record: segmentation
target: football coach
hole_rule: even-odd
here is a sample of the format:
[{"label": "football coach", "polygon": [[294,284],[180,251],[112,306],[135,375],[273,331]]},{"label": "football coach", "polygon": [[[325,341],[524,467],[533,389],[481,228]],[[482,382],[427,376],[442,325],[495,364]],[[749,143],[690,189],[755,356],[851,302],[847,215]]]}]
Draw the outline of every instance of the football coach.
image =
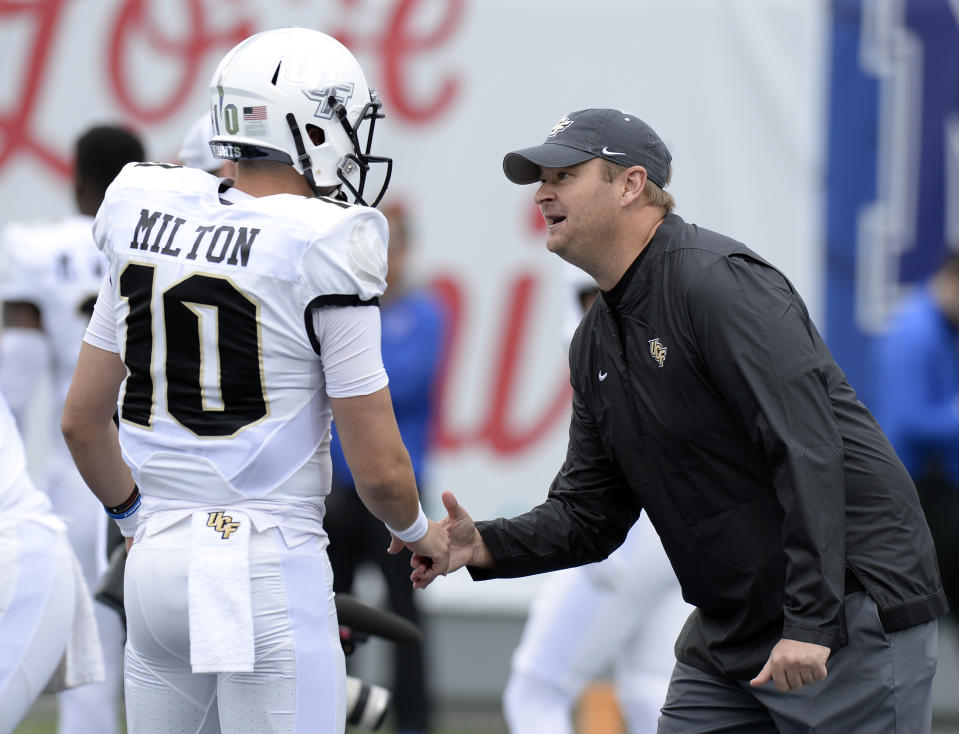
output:
[{"label": "football coach", "polygon": [[[931,537],[911,479],[878,425],[827,350],[800,296],[781,272],[743,244],[680,219],[670,194],[671,156],[660,137],[638,117],[613,109],[584,109],[562,117],[541,145],[509,153],[502,162],[508,180],[536,185],[534,197],[548,226],[546,248],[590,274],[602,289],[571,342],[570,366],[574,397],[567,456],[543,503],[521,516],[475,523],[450,492],[443,495],[452,547],[450,571],[467,564],[474,579],[523,576],[601,560],[619,545],[642,510],[649,513],[693,611],[675,645],[677,661],[659,723],[660,734],[695,732],[869,733],[929,732],[932,713],[931,686],[937,663],[938,618],[948,610]],[[414,555],[412,581],[421,588],[437,573]]]}]

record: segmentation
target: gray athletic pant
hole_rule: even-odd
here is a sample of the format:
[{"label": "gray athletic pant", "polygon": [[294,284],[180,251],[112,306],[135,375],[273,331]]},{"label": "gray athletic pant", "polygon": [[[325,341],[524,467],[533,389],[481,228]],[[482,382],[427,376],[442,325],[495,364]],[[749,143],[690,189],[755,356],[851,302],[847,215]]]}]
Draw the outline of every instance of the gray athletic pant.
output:
[{"label": "gray athletic pant", "polygon": [[883,632],[875,603],[866,593],[858,592],[846,596],[845,605],[849,643],[831,655],[827,663],[827,678],[797,691],[779,692],[772,681],[758,689],[750,687],[748,680],[738,681],[710,674],[679,662],[675,667],[658,726],[658,734],[688,734],[730,732],[741,734],[878,734],[929,734],[932,714],[932,681],[937,666],[938,644],[938,624],[936,620],[891,633]]}]

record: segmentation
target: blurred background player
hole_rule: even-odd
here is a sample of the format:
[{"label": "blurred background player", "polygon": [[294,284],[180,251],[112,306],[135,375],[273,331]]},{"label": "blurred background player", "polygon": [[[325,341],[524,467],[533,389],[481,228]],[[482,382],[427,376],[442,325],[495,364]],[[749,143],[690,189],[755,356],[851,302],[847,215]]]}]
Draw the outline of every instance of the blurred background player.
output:
[{"label": "blurred background player", "polygon": [[202,115],[191,125],[182,142],[177,158],[181,165],[202,170],[220,178],[236,178],[236,163],[231,160],[214,158],[209,144],[214,135],[211,114],[207,112]]},{"label": "blurred background player", "polygon": [[[91,231],[94,219],[107,187],[126,163],[146,158],[140,139],[122,126],[96,126],[79,137],[75,145],[74,190],[77,214],[60,219],[9,225],[3,234],[1,248],[0,293],[3,303],[3,334],[0,340],[0,388],[23,430],[29,405],[41,380],[48,377],[50,402],[48,457],[40,483],[52,501],[54,512],[66,521],[69,538],[83,569],[87,585],[92,588],[105,567],[107,556],[107,519],[74,466],[59,429],[60,417],[82,340],[106,267],[106,260],[96,248]],[[59,697],[58,734],[117,733],[121,697],[123,626],[117,613],[98,602],[95,606],[107,675],[102,683],[65,690]]]},{"label": "blurred background player", "polygon": [[[43,689],[58,690],[67,685],[80,685],[103,679],[103,668],[90,594],[69,542],[64,524],[52,511],[49,498],[35,488],[27,472],[25,453],[13,417],[0,394],[0,521],[0,734],[11,734]],[[81,731],[98,732],[95,721]]]},{"label": "blurred background player", "polygon": [[[504,694],[504,712],[511,734],[573,734],[573,707],[590,683],[611,672],[617,700],[630,734],[654,734],[675,661],[673,644],[692,608],[682,600],[681,589],[654,529],[644,513],[629,532],[623,544],[604,561],[551,573],[532,603],[521,640],[513,656],[510,676]],[[584,270],[562,263],[568,295],[565,331],[568,344],[584,313],[599,292],[596,283]]]},{"label": "blurred background player", "polygon": [[959,517],[959,253],[953,252],[942,263],[933,275],[907,298],[877,341],[874,364],[876,369],[875,414],[893,446],[915,482],[935,543],[944,588],[952,609],[949,619],[955,620],[959,596],[959,533],[956,528]]},{"label": "blurred background player", "polygon": [[[329,424],[335,416],[361,499],[393,535],[392,552],[408,547],[435,560],[438,573],[447,565],[448,543],[442,528],[427,519],[419,502],[412,467],[397,428],[380,354],[379,298],[386,286],[387,228],[384,217],[363,200],[369,166],[392,161],[367,155],[381,106],[352,53],[329,35],[303,28],[282,28],[255,34],[227,52],[212,76],[210,91],[219,154],[239,159],[235,181],[220,180],[196,168],[144,163],[127,165],[113,182],[96,217],[93,237],[110,262],[79,357],[61,421],[64,435],[82,475],[132,545],[125,569],[126,650],[125,691],[128,734],[199,732],[338,734],[345,729],[346,681],[323,519],[330,485]],[[335,197],[342,188],[352,193],[355,205]],[[119,397],[119,433],[112,417]]]},{"label": "blurred background player", "polygon": [[[434,401],[434,384],[438,374],[444,339],[444,316],[439,303],[424,289],[414,286],[409,273],[412,231],[409,212],[405,206],[394,201],[381,207],[389,225],[387,289],[381,299],[382,345],[383,364],[390,379],[390,394],[400,433],[409,453],[418,487],[422,491],[429,451]],[[407,557],[382,554],[381,546],[386,538],[382,525],[366,511],[355,490],[355,486],[334,426],[331,454],[333,462],[333,491],[327,500],[327,512],[324,523],[330,538],[329,552],[334,574],[334,591],[348,593],[352,591],[357,568],[363,564],[373,564],[383,573],[391,610],[420,626],[420,614],[409,579],[410,568]],[[427,687],[423,643],[399,643],[394,648],[392,690],[399,734],[420,734],[427,731],[429,723],[429,699]]]}]

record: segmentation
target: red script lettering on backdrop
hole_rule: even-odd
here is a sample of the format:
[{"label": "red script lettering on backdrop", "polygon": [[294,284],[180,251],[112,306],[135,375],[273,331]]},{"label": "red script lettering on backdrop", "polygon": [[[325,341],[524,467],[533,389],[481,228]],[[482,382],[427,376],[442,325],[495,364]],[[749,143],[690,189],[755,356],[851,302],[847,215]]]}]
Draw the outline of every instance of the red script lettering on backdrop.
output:
[{"label": "red script lettering on backdrop", "polygon": [[[420,125],[435,121],[452,107],[462,86],[462,80],[449,73],[442,78],[435,89],[425,92],[422,84],[413,85],[411,66],[424,55],[448,45],[461,25],[465,12],[466,0],[396,0],[384,17],[383,28],[366,35],[351,27],[337,28],[329,32],[356,53],[372,53],[379,58],[379,77],[382,82],[381,95],[389,104],[389,112],[411,123]],[[417,14],[430,2],[442,5],[443,13],[436,27],[425,32],[416,24]],[[348,12],[361,12],[365,9],[359,0],[339,0],[340,5]]]}]

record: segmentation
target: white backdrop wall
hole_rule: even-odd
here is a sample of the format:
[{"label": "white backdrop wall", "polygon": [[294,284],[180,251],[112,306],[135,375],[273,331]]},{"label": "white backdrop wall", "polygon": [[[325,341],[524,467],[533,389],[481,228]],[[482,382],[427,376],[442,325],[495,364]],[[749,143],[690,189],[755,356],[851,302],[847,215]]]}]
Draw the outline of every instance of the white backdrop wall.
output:
[{"label": "white backdrop wall", "polygon": [[[562,329],[564,303],[559,262],[546,252],[532,188],[512,185],[502,176],[501,161],[506,151],[539,143],[562,114],[582,107],[611,106],[635,113],[656,128],[673,153],[673,185],[680,216],[738,238],[781,267],[803,293],[815,318],[822,314],[821,157],[829,19],[827,0],[405,0],[0,0],[0,222],[64,214],[72,208],[69,178],[72,139],[93,123],[124,122],[142,134],[153,160],[172,160],[187,127],[207,106],[206,84],[217,61],[234,42],[256,30],[287,25],[311,26],[336,35],[354,50],[385,103],[388,117],[378,127],[375,149],[395,159],[392,195],[403,199],[414,214],[417,274],[457,305],[427,499],[437,515],[439,490],[452,488],[477,518],[520,512],[541,499],[565,452],[568,388]],[[524,604],[536,581],[473,584],[461,573],[430,588],[425,598],[437,607]]]}]

